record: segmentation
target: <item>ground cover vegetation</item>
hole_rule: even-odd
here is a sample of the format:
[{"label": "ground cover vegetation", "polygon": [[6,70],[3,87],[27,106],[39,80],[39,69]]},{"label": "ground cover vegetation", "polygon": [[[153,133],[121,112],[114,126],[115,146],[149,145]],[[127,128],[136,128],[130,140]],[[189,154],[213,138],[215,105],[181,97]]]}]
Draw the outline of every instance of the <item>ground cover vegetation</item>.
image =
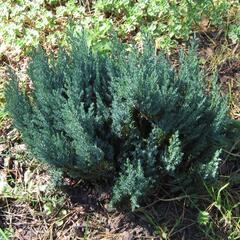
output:
[{"label": "ground cover vegetation", "polygon": [[[239,116],[240,111],[239,80],[239,6],[237,1],[213,1],[1,1],[0,56],[1,60],[0,165],[0,239],[142,239],[146,238],[175,239],[239,239],[240,232],[239,207]],[[15,120],[15,125],[20,131],[15,130],[5,108],[4,90],[6,91],[7,107]],[[85,36],[87,43],[75,38],[83,28],[87,29]],[[188,40],[195,31],[195,45],[190,46]],[[7,74],[7,66],[15,70],[15,74]],[[39,43],[42,47],[29,54]],[[147,32],[150,41],[142,41]],[[182,102],[182,107],[176,108],[176,102]],[[50,162],[51,167],[38,161]],[[112,41],[115,33],[119,41]],[[67,159],[71,160],[70,169]]]},{"label": "ground cover vegetation", "polygon": [[71,24],[78,28],[85,27],[89,28],[90,36],[88,40],[94,45],[98,45],[98,48],[108,48],[108,37],[112,30],[113,25],[115,30],[124,40],[130,36],[139,39],[142,32],[146,31],[156,37],[160,47],[165,48],[176,44],[178,39],[187,39],[196,27],[201,30],[210,26],[215,27],[221,26],[224,30],[226,35],[230,37],[232,41],[236,41],[239,36],[239,27],[238,23],[239,19],[238,4],[238,0],[232,0],[228,1],[224,0],[209,1],[205,0],[194,1],[190,0],[174,1],[161,0],[157,1],[134,1],[130,0],[104,1],[88,1],[84,4],[80,1],[68,0],[44,0],[36,1],[20,0],[18,1],[9,0],[1,2],[1,29],[0,34],[8,44],[19,47],[19,51],[27,51],[40,42],[44,45],[54,45],[58,44],[60,39],[63,43],[65,39],[63,31],[72,19]]}]

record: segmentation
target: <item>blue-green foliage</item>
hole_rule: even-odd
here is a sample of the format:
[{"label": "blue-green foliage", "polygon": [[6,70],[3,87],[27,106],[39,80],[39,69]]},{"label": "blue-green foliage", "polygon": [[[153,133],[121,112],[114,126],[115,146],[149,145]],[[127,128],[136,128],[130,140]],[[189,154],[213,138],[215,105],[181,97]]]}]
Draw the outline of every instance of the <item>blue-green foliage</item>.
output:
[{"label": "blue-green foliage", "polygon": [[53,56],[48,57],[42,49],[38,49],[32,56],[32,60],[29,64],[28,73],[34,87],[34,91],[28,97],[26,92],[19,90],[18,85],[16,80],[12,81],[6,89],[7,107],[14,119],[15,126],[21,131],[24,140],[33,153],[40,159],[62,169],[72,176],[80,176],[92,179],[99,177],[103,174],[107,174],[111,167],[113,155],[113,149],[110,142],[112,139],[109,121],[110,121],[110,109],[111,97],[108,87],[109,78],[106,68],[106,58],[92,52],[88,47],[84,38],[79,39],[71,38],[71,47],[69,54],[66,50],[60,49],[57,58]]},{"label": "blue-green foliage", "polygon": [[222,138],[224,126],[227,118],[227,106],[226,102],[220,95],[215,78],[212,82],[211,90],[207,92],[199,66],[196,54],[196,47],[193,43],[189,51],[188,55],[180,54],[180,66],[178,70],[174,70],[168,60],[163,55],[157,55],[151,43],[146,42],[142,52],[140,52],[135,49],[128,54],[124,51],[120,55],[115,67],[119,70],[112,73],[111,90],[112,88],[113,101],[112,108],[113,130],[120,138],[124,139],[125,147],[123,153],[123,161],[128,158],[132,162],[131,169],[134,168],[138,169],[140,163],[144,172],[144,176],[152,183],[158,183],[162,179],[164,175],[180,176],[184,174],[189,176],[200,175],[207,179],[216,178],[219,161],[219,151],[220,145],[218,141]]},{"label": "blue-green foliage", "polygon": [[24,140],[37,158],[50,164],[73,177],[80,177],[91,181],[108,179],[114,182],[112,204],[116,204],[124,198],[129,198],[133,208],[137,207],[140,199],[148,193],[150,189],[156,187],[163,181],[165,176],[180,177],[184,175],[189,178],[198,174],[206,179],[216,178],[220,157],[220,141],[224,133],[224,127],[227,116],[227,106],[225,101],[220,95],[217,85],[216,78],[212,81],[212,85],[208,90],[204,83],[196,55],[196,45],[192,45],[187,55],[180,53],[180,66],[176,71],[163,55],[156,54],[154,47],[147,40],[141,52],[137,49],[125,50],[123,45],[114,41],[112,51],[108,56],[95,53],[88,47],[84,37],[79,38],[70,37],[70,49],[60,49],[57,56],[48,56],[43,50],[39,49],[35,52],[29,65],[28,73],[34,88],[33,92],[28,92],[19,88],[16,77],[12,74],[12,79],[6,89],[7,107],[13,118],[15,125],[21,132]]},{"label": "blue-green foliage", "polygon": [[163,164],[165,168],[168,172],[174,172],[176,168],[182,161],[183,153],[182,154],[181,144],[178,131],[176,131],[169,140],[169,145],[167,151],[166,150],[162,158]]},{"label": "blue-green foliage", "polygon": [[137,207],[139,207],[138,203],[139,197],[143,196],[148,190],[150,182],[150,179],[146,178],[144,175],[144,171],[141,165],[140,161],[138,161],[136,165],[131,164],[129,160],[127,160],[122,173],[120,173],[120,175],[113,189],[113,197],[111,203],[113,205],[121,201],[125,197],[130,199],[130,202],[133,210]]}]

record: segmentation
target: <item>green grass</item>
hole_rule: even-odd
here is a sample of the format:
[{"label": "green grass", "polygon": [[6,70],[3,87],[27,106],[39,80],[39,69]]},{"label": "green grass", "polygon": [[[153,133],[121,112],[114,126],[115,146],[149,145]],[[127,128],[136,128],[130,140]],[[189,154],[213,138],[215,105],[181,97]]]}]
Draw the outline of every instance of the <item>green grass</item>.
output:
[{"label": "green grass", "polygon": [[10,240],[13,233],[12,231],[14,230],[7,228],[3,230],[4,229],[0,228],[0,239],[3,240]]}]

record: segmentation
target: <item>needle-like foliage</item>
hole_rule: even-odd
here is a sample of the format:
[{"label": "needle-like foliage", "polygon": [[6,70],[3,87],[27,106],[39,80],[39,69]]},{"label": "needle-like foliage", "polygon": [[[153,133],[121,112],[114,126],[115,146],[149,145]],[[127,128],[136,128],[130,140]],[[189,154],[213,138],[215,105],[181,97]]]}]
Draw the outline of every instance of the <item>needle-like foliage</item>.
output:
[{"label": "needle-like foliage", "polygon": [[227,103],[220,95],[217,85],[216,78],[212,80],[211,86],[207,88],[200,70],[196,54],[196,47],[193,43],[187,55],[180,53],[180,67],[176,70],[164,56],[156,53],[152,44],[146,41],[142,51],[137,49],[127,50],[120,44],[113,44],[113,51],[107,55],[101,55],[93,52],[87,45],[84,36],[77,38],[71,37],[69,50],[60,49],[57,57],[48,55],[40,48],[32,55],[32,59],[29,64],[28,73],[33,84],[34,90],[30,92],[20,88],[15,75],[11,74],[11,80],[6,88],[7,108],[14,120],[15,126],[21,132],[25,142],[38,159],[50,164],[73,177],[78,177],[92,181],[108,179],[114,182],[112,205],[124,198],[129,198],[133,209],[138,206],[139,199],[146,195],[150,189],[158,186],[165,176],[194,178],[195,174],[206,179],[216,178],[220,157],[221,139],[224,133],[224,128],[227,118]]},{"label": "needle-like foliage", "polygon": [[[134,172],[137,179],[140,175],[138,171],[143,170],[147,182],[157,186],[166,174],[176,177],[184,176],[194,179],[198,174],[207,179],[215,179],[220,159],[220,144],[227,118],[227,102],[221,97],[217,84],[217,78],[214,78],[208,91],[199,67],[196,51],[196,46],[193,42],[187,55],[180,53],[180,68],[176,71],[164,56],[156,54],[152,44],[146,41],[142,53],[136,49],[126,54],[125,50],[118,54],[118,61],[113,62],[114,70],[111,75],[111,86],[113,101],[111,110],[113,123],[111,128],[125,143],[122,153],[122,161],[127,158],[131,163],[128,169],[124,168],[115,193],[119,197],[120,184],[127,184],[122,180],[124,175],[129,176],[129,171]],[[132,176],[132,186],[140,187],[135,183],[135,178]],[[140,191],[144,196],[146,188],[143,183],[144,188]],[[139,189],[131,190],[130,196]],[[126,194],[125,189],[122,194]]]},{"label": "needle-like foliage", "polygon": [[107,72],[106,65],[106,58],[92,52],[88,47],[84,37],[78,39],[70,38],[71,48],[68,52],[62,49],[59,50],[57,58],[53,56],[48,57],[44,51],[40,48],[33,53],[31,62],[29,63],[28,74],[35,90],[29,94],[19,89],[17,81],[12,79],[6,90],[7,108],[14,119],[15,126],[21,131],[24,140],[27,144],[30,150],[35,154],[37,158],[62,169],[70,175],[93,179],[97,178],[108,173],[111,168],[114,151],[111,142],[113,138],[111,135],[110,112],[111,96],[108,87],[110,79]]}]

